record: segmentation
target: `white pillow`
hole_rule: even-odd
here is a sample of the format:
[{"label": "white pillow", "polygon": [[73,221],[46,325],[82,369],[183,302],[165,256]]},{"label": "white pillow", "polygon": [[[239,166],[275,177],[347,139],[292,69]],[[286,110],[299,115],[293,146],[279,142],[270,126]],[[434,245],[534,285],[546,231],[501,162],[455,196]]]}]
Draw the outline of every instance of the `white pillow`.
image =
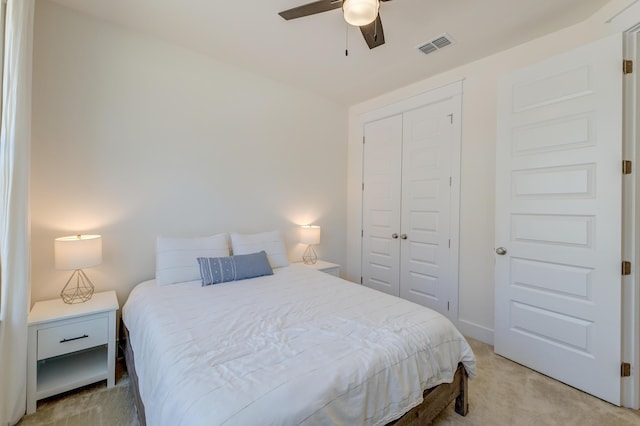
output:
[{"label": "white pillow", "polygon": [[224,233],[208,237],[190,238],[182,238],[158,237],[156,248],[156,283],[160,286],[189,281],[200,280],[200,271],[197,257],[224,257],[229,256],[228,234]]},{"label": "white pillow", "polygon": [[276,268],[288,266],[289,264],[285,247],[280,231],[274,230],[274,231],[252,234],[245,234],[231,233],[231,242],[234,255],[242,255],[265,251],[271,267]]}]

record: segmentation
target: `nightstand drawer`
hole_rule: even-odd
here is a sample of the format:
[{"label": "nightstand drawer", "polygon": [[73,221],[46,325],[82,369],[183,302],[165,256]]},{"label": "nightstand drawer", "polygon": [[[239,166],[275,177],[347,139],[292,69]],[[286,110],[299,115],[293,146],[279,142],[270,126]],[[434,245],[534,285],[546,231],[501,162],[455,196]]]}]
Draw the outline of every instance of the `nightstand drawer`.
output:
[{"label": "nightstand drawer", "polygon": [[105,316],[97,318],[70,323],[62,325],[39,330],[37,336],[37,359],[40,360],[97,346],[107,344],[108,342],[108,318]]}]

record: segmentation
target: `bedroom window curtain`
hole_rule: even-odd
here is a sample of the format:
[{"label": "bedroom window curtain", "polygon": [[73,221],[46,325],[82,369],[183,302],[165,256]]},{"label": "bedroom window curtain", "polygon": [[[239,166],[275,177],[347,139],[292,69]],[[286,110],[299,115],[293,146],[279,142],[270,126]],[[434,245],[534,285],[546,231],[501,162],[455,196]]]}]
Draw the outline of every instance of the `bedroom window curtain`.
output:
[{"label": "bedroom window curtain", "polygon": [[31,116],[31,62],[35,0],[7,0],[2,28],[3,47],[1,120],[0,125],[0,425],[15,425],[25,413],[26,407],[27,318],[30,301],[30,251],[28,190]]}]

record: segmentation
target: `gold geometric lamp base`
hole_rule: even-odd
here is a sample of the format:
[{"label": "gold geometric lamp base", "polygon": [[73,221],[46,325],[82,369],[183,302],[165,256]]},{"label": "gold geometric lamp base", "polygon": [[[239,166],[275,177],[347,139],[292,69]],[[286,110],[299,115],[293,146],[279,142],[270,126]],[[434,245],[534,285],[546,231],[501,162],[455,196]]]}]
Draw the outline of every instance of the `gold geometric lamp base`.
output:
[{"label": "gold geometric lamp base", "polygon": [[314,264],[318,261],[317,255],[312,245],[308,245],[304,253],[303,254],[303,262],[306,264]]},{"label": "gold geometric lamp base", "polygon": [[76,269],[71,276],[61,291],[60,295],[64,302],[68,304],[82,303],[90,300],[94,292],[94,286],[84,272],[80,269]]}]

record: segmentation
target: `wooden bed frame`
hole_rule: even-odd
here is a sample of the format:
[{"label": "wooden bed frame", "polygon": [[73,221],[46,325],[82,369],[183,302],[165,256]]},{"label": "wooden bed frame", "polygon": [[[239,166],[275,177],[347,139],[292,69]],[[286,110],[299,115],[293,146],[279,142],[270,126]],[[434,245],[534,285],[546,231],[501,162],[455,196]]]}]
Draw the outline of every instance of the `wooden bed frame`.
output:
[{"label": "wooden bed frame", "polygon": [[[451,402],[455,400],[455,411],[462,416],[466,416],[469,410],[468,395],[468,375],[462,364],[459,363],[452,383],[445,383],[424,391],[424,401],[398,419],[388,424],[387,426],[422,426],[430,424]],[[135,367],[134,356],[129,339],[129,331],[121,321],[121,328],[125,337],[126,343],[124,354],[127,370],[129,375],[140,426],[146,426],[145,408],[138,389],[138,379]]]}]

